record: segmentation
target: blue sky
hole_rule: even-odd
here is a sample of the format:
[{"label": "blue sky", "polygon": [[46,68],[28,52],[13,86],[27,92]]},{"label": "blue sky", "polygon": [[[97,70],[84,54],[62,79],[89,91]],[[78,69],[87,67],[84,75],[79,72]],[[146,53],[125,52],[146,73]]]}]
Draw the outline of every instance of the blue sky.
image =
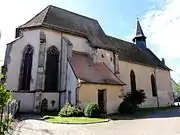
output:
[{"label": "blue sky", "polygon": [[0,1],[0,30],[2,34],[0,42],[0,60],[3,60],[4,57],[5,45],[6,44],[14,39],[15,28],[24,23],[34,16],[48,5],[53,5],[75,12],[98,20],[106,34],[130,41],[135,33],[136,21],[137,16],[141,22],[144,32],[147,37],[147,46],[160,58],[164,57],[168,66],[173,70],[172,76],[176,81],[180,81],[180,52],[179,54],[180,47],[179,43],[180,27],[179,28],[180,20],[180,10],[178,6],[180,2],[179,0],[110,0],[47,0],[18,0],[14,1],[10,0]]}]

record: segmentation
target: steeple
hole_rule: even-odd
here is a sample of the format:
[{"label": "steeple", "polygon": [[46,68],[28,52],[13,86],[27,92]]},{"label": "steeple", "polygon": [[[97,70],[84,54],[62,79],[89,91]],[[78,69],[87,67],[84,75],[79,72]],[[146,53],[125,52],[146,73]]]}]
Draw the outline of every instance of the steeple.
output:
[{"label": "steeple", "polygon": [[142,28],[138,19],[137,17],[137,23],[136,34],[134,38],[133,37],[133,42],[135,42],[137,46],[138,46],[143,49],[147,48],[146,47],[146,38],[143,32]]}]

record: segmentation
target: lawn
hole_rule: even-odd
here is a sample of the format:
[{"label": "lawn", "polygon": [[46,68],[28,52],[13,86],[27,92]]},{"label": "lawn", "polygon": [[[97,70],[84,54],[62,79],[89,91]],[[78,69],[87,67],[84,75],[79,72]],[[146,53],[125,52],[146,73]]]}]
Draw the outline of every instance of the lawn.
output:
[{"label": "lawn", "polygon": [[52,116],[45,116],[44,118],[46,122],[56,123],[63,124],[83,124],[94,123],[107,122],[108,120],[109,119],[100,118],[96,118],[80,117],[68,117]]}]

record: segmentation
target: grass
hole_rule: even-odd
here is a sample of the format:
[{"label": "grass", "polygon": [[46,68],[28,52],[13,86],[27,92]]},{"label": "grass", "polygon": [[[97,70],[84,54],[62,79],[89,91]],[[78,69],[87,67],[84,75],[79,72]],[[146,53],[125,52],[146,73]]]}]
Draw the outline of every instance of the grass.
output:
[{"label": "grass", "polygon": [[52,116],[45,116],[44,118],[46,122],[56,123],[63,124],[83,124],[94,123],[107,122],[108,120],[109,119],[100,118],[96,118],[80,117],[68,117]]}]

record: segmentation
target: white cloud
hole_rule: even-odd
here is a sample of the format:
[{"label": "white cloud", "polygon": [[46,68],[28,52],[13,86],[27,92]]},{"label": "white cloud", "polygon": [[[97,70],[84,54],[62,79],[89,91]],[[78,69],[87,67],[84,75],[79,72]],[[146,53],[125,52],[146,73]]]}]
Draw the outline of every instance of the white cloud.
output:
[{"label": "white cloud", "polygon": [[[147,12],[141,22],[144,29],[144,33],[146,33],[147,37],[148,47],[152,49],[160,58],[163,57],[166,59],[166,62],[169,67],[175,71],[172,74],[173,78],[177,79],[175,80],[180,80],[180,63],[178,64],[177,60],[179,60],[180,62],[180,46],[179,42],[180,32],[180,7],[179,9],[180,1],[178,0],[164,0],[163,7],[157,9],[153,9]],[[176,59],[176,62],[172,62],[175,61]]]},{"label": "white cloud", "polygon": [[0,66],[2,65],[5,53],[6,44],[14,40],[15,36],[15,28],[23,24],[29,20],[39,12],[44,9],[47,5],[56,5],[60,7],[68,9],[72,9],[73,5],[76,5],[72,3],[73,0],[31,0],[1,0],[0,3],[0,30],[1,34],[0,45]]},{"label": "white cloud", "polygon": [[[1,33],[0,46],[0,60],[3,60],[6,46],[7,43],[12,41],[14,39],[15,35],[15,28],[24,23],[40,11],[43,5],[44,4],[39,5],[39,3],[35,0],[26,1],[24,0],[18,0],[14,1],[10,0],[6,0],[4,1],[0,1],[0,29]],[[2,63],[3,62],[0,62],[0,66]],[[35,3],[37,4],[34,4]]]}]

